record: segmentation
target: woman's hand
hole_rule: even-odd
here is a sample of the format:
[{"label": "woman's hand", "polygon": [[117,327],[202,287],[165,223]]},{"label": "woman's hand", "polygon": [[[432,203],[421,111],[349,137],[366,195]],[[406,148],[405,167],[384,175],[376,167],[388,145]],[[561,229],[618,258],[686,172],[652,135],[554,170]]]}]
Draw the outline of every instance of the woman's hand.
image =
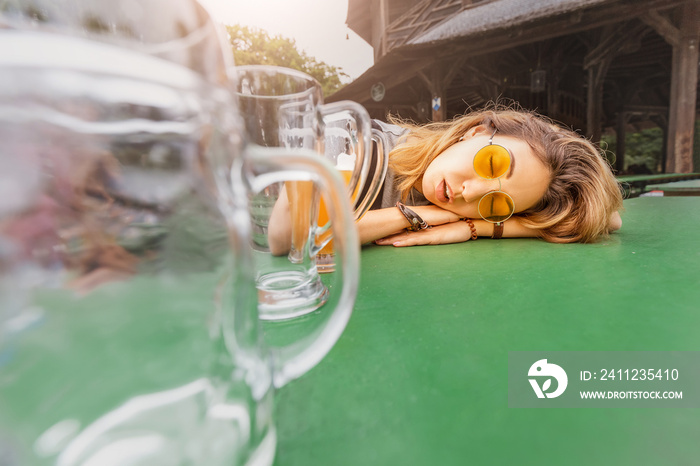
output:
[{"label": "woman's hand", "polygon": [[[389,207],[367,212],[357,223],[361,244],[372,242],[382,238],[401,233],[406,228],[410,226],[409,222],[396,207]],[[456,214],[445,210],[433,205],[426,206],[408,206],[431,226],[443,225],[458,221],[460,217]]]},{"label": "woman's hand", "polygon": [[460,220],[460,216],[453,212],[446,210],[434,205],[429,205],[425,206],[407,206],[415,212],[425,221],[431,226],[436,226],[456,222]]},{"label": "woman's hand", "polygon": [[[398,247],[434,244],[446,244],[464,242],[470,240],[472,234],[471,229],[465,221],[454,221],[448,215],[447,219],[449,223],[444,223],[431,228],[414,232],[408,231],[396,232],[374,242],[379,245],[392,245]],[[531,238],[539,236],[539,232],[521,224],[519,217],[514,216],[504,222],[503,238]],[[492,237],[494,230],[494,224],[480,219],[471,220],[479,237]],[[434,214],[439,217],[442,213],[428,211],[425,218],[430,214]],[[423,210],[418,214],[423,216]],[[454,214],[457,220],[462,220]]]},{"label": "woman's hand", "polygon": [[375,241],[376,245],[392,245],[396,247],[400,247],[422,245],[429,245],[457,243],[468,241],[471,237],[471,230],[468,224],[462,220],[458,222],[445,223],[427,229],[416,231],[405,231],[382,238]]}]

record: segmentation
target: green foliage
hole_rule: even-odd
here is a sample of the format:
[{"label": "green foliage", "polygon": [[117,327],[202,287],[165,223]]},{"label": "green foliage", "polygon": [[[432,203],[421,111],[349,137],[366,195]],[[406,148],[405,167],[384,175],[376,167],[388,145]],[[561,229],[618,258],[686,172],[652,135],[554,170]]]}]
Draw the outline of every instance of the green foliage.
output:
[{"label": "green foliage", "polygon": [[[624,168],[625,172],[638,171],[645,168],[651,173],[660,173],[664,171],[662,164],[664,148],[663,132],[660,127],[646,129],[635,133],[626,133],[626,150]],[[693,155],[693,171],[696,172],[700,171],[700,120],[696,120],[694,136]],[[611,134],[603,135],[602,139],[603,145],[609,153],[615,154],[617,145],[616,134]],[[613,155],[611,162],[615,159]]]},{"label": "green foliage", "polygon": [[303,51],[299,51],[294,40],[278,36],[271,37],[266,31],[245,26],[234,25],[226,26],[233,51],[234,61],[237,65],[248,65],[252,64],[281,66],[298,70],[308,74],[320,82],[323,89],[324,96],[328,96],[343,87],[341,79],[349,77],[341,68],[332,66],[307,55]]},{"label": "green foliage", "polygon": [[[658,173],[663,171],[661,164],[663,149],[663,131],[657,127],[642,130],[638,132],[626,134],[625,145],[625,149],[624,172],[642,170],[652,173]],[[607,144],[607,150],[613,153],[617,153],[617,139],[615,134],[603,136],[602,140]]]}]

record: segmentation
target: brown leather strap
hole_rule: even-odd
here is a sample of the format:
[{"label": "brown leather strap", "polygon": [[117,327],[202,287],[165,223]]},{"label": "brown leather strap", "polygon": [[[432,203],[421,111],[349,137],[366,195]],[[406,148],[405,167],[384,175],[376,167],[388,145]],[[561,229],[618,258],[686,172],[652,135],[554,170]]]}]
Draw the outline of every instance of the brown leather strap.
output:
[{"label": "brown leather strap", "polygon": [[416,231],[426,229],[430,227],[419,215],[412,210],[407,207],[401,202],[397,202],[396,206],[408,221],[410,225],[407,229],[411,231]]},{"label": "brown leather strap", "polygon": [[492,236],[493,239],[501,239],[501,238],[503,234],[504,226],[503,222],[499,222],[494,224],[494,228]]}]

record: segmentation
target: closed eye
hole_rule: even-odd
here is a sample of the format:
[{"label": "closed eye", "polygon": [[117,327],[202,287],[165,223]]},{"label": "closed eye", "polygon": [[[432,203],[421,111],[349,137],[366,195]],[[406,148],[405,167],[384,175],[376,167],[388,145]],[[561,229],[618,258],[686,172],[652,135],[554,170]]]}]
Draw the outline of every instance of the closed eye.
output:
[{"label": "closed eye", "polygon": [[514,155],[510,149],[507,149],[510,155],[511,159],[510,169],[505,177],[507,179],[508,179],[512,176],[516,162]]}]

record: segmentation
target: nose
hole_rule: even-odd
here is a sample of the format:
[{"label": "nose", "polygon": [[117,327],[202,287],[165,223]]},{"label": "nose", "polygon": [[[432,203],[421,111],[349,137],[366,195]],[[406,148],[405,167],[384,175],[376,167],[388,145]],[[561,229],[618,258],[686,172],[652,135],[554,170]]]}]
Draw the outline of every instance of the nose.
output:
[{"label": "nose", "polygon": [[490,180],[478,177],[476,178],[468,179],[463,182],[461,186],[461,192],[463,199],[468,202],[478,201],[485,194],[492,191],[500,189],[500,184],[498,179],[492,179]]}]

